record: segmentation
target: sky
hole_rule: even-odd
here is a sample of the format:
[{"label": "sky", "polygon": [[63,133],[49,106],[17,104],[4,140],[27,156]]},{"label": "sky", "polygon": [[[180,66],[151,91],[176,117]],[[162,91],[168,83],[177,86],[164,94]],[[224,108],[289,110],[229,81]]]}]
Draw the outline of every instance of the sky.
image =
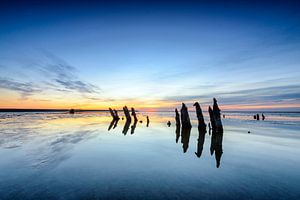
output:
[{"label": "sky", "polygon": [[242,1],[170,1],[100,1],[96,2],[84,1],[48,1],[28,1],[24,2],[3,1],[0,8],[0,108],[48,108],[105,109],[112,107],[119,109],[126,105],[148,110],[171,110],[185,102],[189,107],[197,100],[205,109],[212,104],[212,98],[217,98],[222,110],[249,110],[300,111],[300,3],[295,1],[253,1],[246,3]]}]

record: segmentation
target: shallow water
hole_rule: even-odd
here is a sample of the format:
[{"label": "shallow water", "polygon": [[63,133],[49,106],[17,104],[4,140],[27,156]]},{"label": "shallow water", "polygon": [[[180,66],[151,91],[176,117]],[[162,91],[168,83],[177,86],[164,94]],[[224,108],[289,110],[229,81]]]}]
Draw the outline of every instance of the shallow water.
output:
[{"label": "shallow water", "polygon": [[[72,115],[61,113],[0,113],[0,199],[141,199],[300,199],[300,174],[299,170],[300,162],[300,116],[296,113],[265,113],[266,121],[254,121],[251,113],[225,113],[227,118],[223,119],[224,131],[222,141],[222,150],[215,151],[212,156],[210,151],[212,138],[208,131],[205,135],[202,154],[199,158],[195,152],[200,156],[203,139],[199,134],[194,112],[190,112],[193,127],[190,132],[179,138],[176,144],[176,130],[173,113],[169,112],[157,113],[139,113],[138,118],[144,122],[138,122],[133,131],[132,123],[125,135],[124,128],[125,120],[120,120],[116,127],[110,126],[111,120],[109,113],[103,112],[91,112]],[[150,116],[150,125],[146,127],[146,115]],[[221,155],[219,168],[217,168],[217,159]],[[171,127],[166,126],[169,119],[172,123]],[[204,113],[207,122],[207,113]]]}]

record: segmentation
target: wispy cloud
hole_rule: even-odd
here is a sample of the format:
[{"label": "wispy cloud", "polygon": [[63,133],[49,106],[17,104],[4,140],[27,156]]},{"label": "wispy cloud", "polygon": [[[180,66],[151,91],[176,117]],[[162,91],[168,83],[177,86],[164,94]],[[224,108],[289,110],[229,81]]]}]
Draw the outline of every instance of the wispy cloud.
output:
[{"label": "wispy cloud", "polygon": [[53,86],[58,86],[60,87],[55,87],[60,90],[64,89],[81,93],[97,93],[101,92],[99,87],[95,85],[79,79],[79,78],[76,74],[77,71],[75,67],[72,66],[62,59],[58,57],[53,54],[44,51],[44,53],[47,59],[45,63],[40,63],[38,66],[40,70],[44,76],[50,78],[50,83],[49,85]]},{"label": "wispy cloud", "polygon": [[[91,97],[98,98],[101,91],[99,87],[93,84],[79,78],[77,69],[62,59],[55,55],[46,51],[42,51],[42,55],[37,58],[28,59],[24,60],[21,59],[21,66],[15,71],[19,73],[24,72],[23,76],[18,78],[15,77],[13,78],[9,76],[4,78],[0,78],[0,86],[1,88],[18,92],[22,97],[26,97],[32,95],[42,92],[48,91],[50,95],[52,90],[63,95],[67,93],[72,93],[81,95],[82,97],[86,96]],[[29,81],[26,77],[31,78],[34,76],[39,78],[33,81]],[[0,65],[0,69],[4,69],[8,67],[4,65]],[[11,72],[11,76],[15,75]],[[18,81],[21,77],[22,81]]]},{"label": "wispy cloud", "polygon": [[33,84],[34,83],[28,82],[19,82],[11,79],[1,78],[0,76],[0,88],[2,88],[19,92],[21,93],[23,97],[25,97],[41,91],[42,90]]},{"label": "wispy cloud", "polygon": [[295,102],[300,101],[300,87],[299,83],[294,85],[276,86],[268,87],[264,87],[252,89],[242,89],[234,91],[220,92],[215,92],[213,91],[204,95],[198,94],[200,95],[182,95],[165,97],[164,99],[170,101],[200,101],[203,103],[210,103],[212,98],[216,97],[221,100],[222,104],[247,104],[264,103],[285,102],[289,101],[290,102]]}]

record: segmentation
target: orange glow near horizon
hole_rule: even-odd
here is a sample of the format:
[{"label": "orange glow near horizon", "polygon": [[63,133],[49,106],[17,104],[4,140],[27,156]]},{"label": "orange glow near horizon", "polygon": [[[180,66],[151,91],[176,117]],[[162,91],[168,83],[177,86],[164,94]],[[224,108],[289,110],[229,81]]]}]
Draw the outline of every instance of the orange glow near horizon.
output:
[{"label": "orange glow near horizon", "polygon": [[[147,98],[134,99],[106,100],[89,100],[81,97],[71,96],[67,97],[70,99],[60,98],[53,96],[50,101],[46,98],[37,97],[31,98],[21,97],[15,93],[10,91],[4,91],[0,96],[0,108],[28,109],[71,109],[69,108],[88,110],[105,110],[110,107],[116,109],[122,109],[126,104],[128,108],[133,107],[137,110],[149,111],[170,110],[170,111],[181,107],[181,101],[171,101],[155,99]],[[271,102],[268,104],[264,103],[248,104],[240,103],[242,104],[222,104],[222,99],[220,99],[219,104],[220,108],[225,111],[236,110],[257,110],[264,109],[262,110],[285,109],[295,109],[300,110],[300,103],[281,103]],[[201,100],[200,103],[202,110],[207,111],[208,106],[213,104],[201,103]],[[196,100],[185,101],[188,107],[192,107],[192,105]]]},{"label": "orange glow near horizon", "polygon": [[[0,101],[0,108],[30,109],[71,109],[69,108],[80,109],[92,110],[94,109],[105,110],[111,107],[117,109],[121,109],[125,104],[129,107],[134,107],[138,110],[150,111],[167,110],[172,110],[177,107],[180,108],[181,104],[180,102],[160,100],[144,100],[140,99],[132,100],[105,101],[93,102],[86,102],[82,101],[82,104],[80,100],[72,101],[64,100],[64,99],[52,101],[41,101],[30,99],[25,99],[23,100],[12,97],[7,97],[4,102],[1,98]],[[219,105],[222,110],[244,110],[277,109],[285,109],[300,108],[300,103],[286,104],[279,104],[273,103],[270,105],[255,104],[255,105],[240,104],[234,105],[222,105],[222,102],[219,102]],[[207,110],[208,104],[201,104],[202,108],[205,112]],[[186,102],[191,106],[193,102]]]}]

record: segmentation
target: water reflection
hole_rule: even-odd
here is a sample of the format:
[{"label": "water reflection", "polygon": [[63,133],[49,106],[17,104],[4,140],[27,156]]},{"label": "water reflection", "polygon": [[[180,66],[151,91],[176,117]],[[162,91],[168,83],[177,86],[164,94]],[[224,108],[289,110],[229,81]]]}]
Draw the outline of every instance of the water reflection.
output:
[{"label": "water reflection", "polygon": [[180,125],[176,124],[176,132],[175,130],[176,136],[176,142],[177,144],[180,137]]},{"label": "water reflection", "polygon": [[212,134],[211,138],[211,142],[210,151],[211,155],[215,154],[216,163],[216,167],[219,168],[222,154],[223,154],[222,144],[223,138],[223,133],[218,133],[213,131]]},{"label": "water reflection", "polygon": [[112,130],[111,129],[111,128],[115,129],[117,126],[119,119],[113,119],[110,124],[108,128],[108,131]]},{"label": "water reflection", "polygon": [[131,121],[127,120],[126,121],[126,122],[123,128],[122,134],[123,133],[125,135],[126,135],[129,129]]},{"label": "water reflection", "polygon": [[138,120],[134,120],[134,122],[132,126],[131,127],[131,134],[135,134],[134,133]]},{"label": "water reflection", "polygon": [[191,130],[191,128],[182,128],[181,137],[181,141],[183,149],[183,152],[186,153],[189,146],[189,142]]},{"label": "water reflection", "polygon": [[[216,163],[216,167],[218,168],[220,167],[221,159],[223,152],[222,144],[223,140],[223,133],[217,132],[212,129],[209,123],[209,133],[211,141],[210,150],[210,154],[215,156]],[[181,141],[183,153],[185,153],[188,151],[192,128],[183,128],[179,125],[181,124],[176,124],[175,129],[175,141],[177,144],[181,136]],[[202,155],[204,147],[206,132],[207,132],[206,127],[198,126],[197,130],[198,130],[197,144],[195,153],[196,157],[200,158]],[[134,120],[132,124],[131,122],[133,121],[127,120],[126,119],[123,129],[122,134],[127,135],[130,127],[130,134],[134,134],[137,124],[138,120]],[[117,125],[119,120],[112,120],[109,125],[108,130],[114,129]],[[148,125],[149,119],[147,115],[147,122],[146,126]]]},{"label": "water reflection", "polygon": [[198,127],[198,134],[199,132],[198,137],[197,148],[197,152],[195,152],[195,155],[199,158],[201,157],[203,149],[204,141],[205,143],[205,138],[206,130],[205,130],[200,127]]}]

